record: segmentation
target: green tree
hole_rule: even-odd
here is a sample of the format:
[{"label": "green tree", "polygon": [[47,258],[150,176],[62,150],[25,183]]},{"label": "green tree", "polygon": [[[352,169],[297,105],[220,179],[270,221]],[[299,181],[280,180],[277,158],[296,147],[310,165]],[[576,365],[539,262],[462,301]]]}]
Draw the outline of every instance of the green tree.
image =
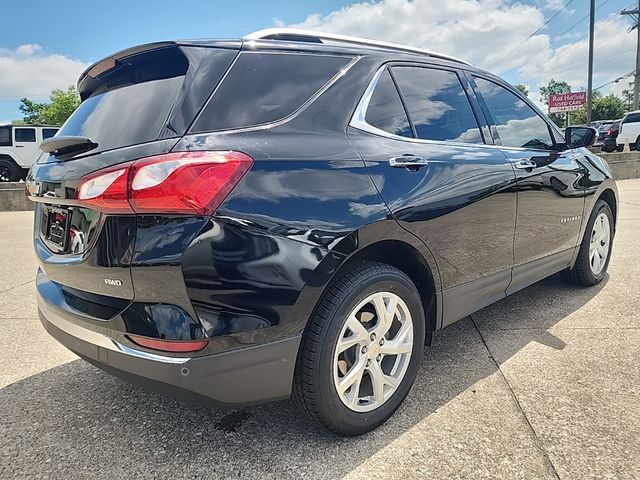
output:
[{"label": "green tree", "polygon": [[[540,87],[540,94],[545,105],[548,105],[548,99],[549,95],[554,94],[558,94],[567,93],[571,92],[571,85],[564,81],[556,81],[552,77],[548,84]],[[551,113],[553,114],[549,114],[549,118],[560,127],[564,127],[565,121],[565,115],[563,114]]]},{"label": "green tree", "polygon": [[525,84],[516,84],[513,86],[521,92],[526,96],[528,97],[529,93],[529,91]]},{"label": "green tree", "polygon": [[[592,120],[614,120],[622,117],[627,109],[623,100],[613,94],[610,94],[606,96],[598,95],[599,92],[594,92],[594,96],[592,108]],[[586,124],[586,108],[584,107],[579,110],[571,113],[572,123],[577,124]]]},{"label": "green tree", "polygon": [[20,100],[21,104],[19,108],[23,115],[23,122],[28,124],[37,123],[44,123],[41,121],[43,112],[46,106],[46,103],[40,103],[32,101],[26,98],[23,98]]},{"label": "green tree", "polygon": [[25,123],[33,123],[51,125],[62,125],[78,106],[80,102],[79,96],[74,85],[70,85],[66,90],[58,89],[54,89],[50,95],[49,101],[43,103],[35,102],[26,98],[21,99],[21,104],[19,108],[23,115],[23,119]]}]

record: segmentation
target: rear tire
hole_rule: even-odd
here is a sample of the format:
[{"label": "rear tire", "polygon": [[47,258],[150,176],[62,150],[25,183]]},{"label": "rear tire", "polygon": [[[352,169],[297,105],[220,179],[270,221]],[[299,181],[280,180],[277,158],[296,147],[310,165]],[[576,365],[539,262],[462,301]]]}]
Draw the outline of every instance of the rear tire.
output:
[{"label": "rear tire", "polygon": [[0,158],[0,182],[16,182],[22,180],[22,172],[21,168],[16,165],[12,160],[5,158]]},{"label": "rear tire", "polygon": [[607,203],[603,200],[599,200],[594,207],[588,221],[574,266],[565,272],[565,278],[576,285],[589,286],[597,284],[605,277],[610,259],[615,228],[612,211]]},{"label": "rear tire", "polygon": [[357,264],[341,274],[328,286],[307,325],[300,348],[294,379],[293,398],[296,404],[314,420],[335,433],[348,436],[359,435],[374,429],[386,421],[396,410],[409,392],[418,371],[424,345],[425,331],[424,314],[420,296],[415,286],[403,272],[389,265],[368,261]]}]

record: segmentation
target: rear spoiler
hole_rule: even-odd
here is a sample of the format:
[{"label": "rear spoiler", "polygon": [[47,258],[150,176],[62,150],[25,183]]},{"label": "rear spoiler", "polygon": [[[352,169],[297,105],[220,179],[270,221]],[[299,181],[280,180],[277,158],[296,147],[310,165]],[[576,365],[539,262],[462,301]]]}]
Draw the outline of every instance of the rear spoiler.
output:
[{"label": "rear spoiler", "polygon": [[173,46],[191,46],[210,47],[239,49],[242,45],[242,40],[233,39],[223,40],[202,40],[168,41],[156,42],[135,46],[115,53],[89,66],[80,76],[77,85],[77,89],[80,95],[82,101],[91,96],[94,91],[100,84],[100,79],[112,70],[117,67],[119,60],[136,55]]},{"label": "rear spoiler", "polygon": [[109,71],[115,67],[118,60],[147,51],[163,48],[177,44],[174,42],[166,42],[156,42],[137,46],[122,50],[93,64],[84,71],[79,78],[77,85],[78,91],[82,100],[84,100],[90,96],[97,84],[96,79],[101,75]]}]

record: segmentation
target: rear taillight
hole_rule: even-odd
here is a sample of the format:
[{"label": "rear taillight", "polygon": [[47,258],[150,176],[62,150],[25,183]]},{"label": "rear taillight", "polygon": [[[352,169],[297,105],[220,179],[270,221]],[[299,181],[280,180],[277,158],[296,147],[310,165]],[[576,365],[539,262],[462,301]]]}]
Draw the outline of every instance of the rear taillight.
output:
[{"label": "rear taillight", "polygon": [[247,154],[234,151],[198,151],[196,152],[177,152],[142,159],[95,172],[82,178],[77,188],[77,198],[84,204],[96,210],[108,213],[158,213],[207,215],[213,213],[249,169],[254,161]]},{"label": "rear taillight", "polygon": [[156,339],[132,335],[127,335],[130,340],[138,345],[148,348],[167,352],[178,353],[194,352],[202,350],[207,345],[208,341],[206,340],[193,340],[181,341]]}]

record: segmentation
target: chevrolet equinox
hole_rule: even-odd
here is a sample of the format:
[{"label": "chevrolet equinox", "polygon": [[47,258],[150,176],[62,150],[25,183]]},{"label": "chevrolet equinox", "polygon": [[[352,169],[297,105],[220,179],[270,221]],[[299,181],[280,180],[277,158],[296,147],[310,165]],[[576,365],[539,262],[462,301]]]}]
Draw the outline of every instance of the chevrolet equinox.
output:
[{"label": "chevrolet equinox", "polygon": [[378,427],[399,407],[415,380],[424,347],[430,345],[435,331],[558,271],[571,283],[588,286],[602,281],[610,259],[617,212],[617,190],[606,162],[586,149],[595,141],[595,129],[574,127],[562,132],[519,91],[499,78],[454,57],[394,44],[300,30],[269,29],[235,40],[161,42],[133,47],[93,64],[78,79],[81,104],[56,135],[41,144],[42,154],[29,173],[25,189],[35,204],[34,246],[39,260],[37,279],[38,308],[42,324],[53,337],[88,362],[121,378],[177,397],[231,408],[291,397],[313,420],[342,435],[357,435]]}]

